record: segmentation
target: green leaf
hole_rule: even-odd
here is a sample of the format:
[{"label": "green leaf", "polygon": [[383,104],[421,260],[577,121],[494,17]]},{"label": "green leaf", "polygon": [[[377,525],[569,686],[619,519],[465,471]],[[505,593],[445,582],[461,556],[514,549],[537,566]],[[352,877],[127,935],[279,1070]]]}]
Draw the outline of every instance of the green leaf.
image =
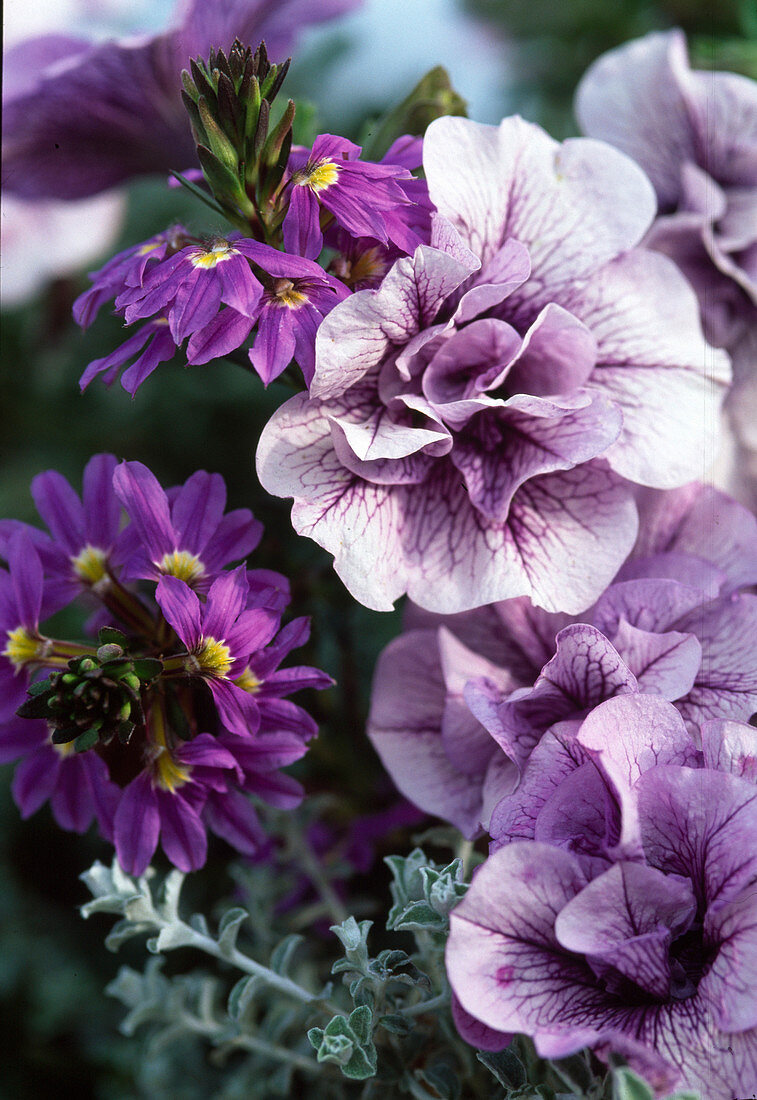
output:
[{"label": "green leaf", "polygon": [[218,945],[223,955],[229,955],[233,953],[236,947],[236,941],[241,925],[249,916],[248,912],[239,906],[226,911],[219,924]]},{"label": "green leaf", "polygon": [[128,649],[128,639],[125,633],[112,626],[104,626],[98,632],[98,643],[99,647],[111,644],[117,645],[123,650]]},{"label": "green leaf", "polygon": [[377,1026],[380,1026],[391,1033],[406,1036],[412,1029],[413,1025],[412,1021],[404,1016],[395,1013],[381,1016],[377,1021]]},{"label": "green leaf", "polygon": [[74,740],[73,745],[74,751],[78,753],[86,751],[99,742],[99,735],[96,729],[90,728],[82,733]]},{"label": "green leaf", "polygon": [[304,936],[297,934],[290,934],[277,944],[271,953],[269,966],[277,973],[283,976],[287,976],[293,955],[299,946],[304,940]]},{"label": "green leaf", "polygon": [[160,675],[163,670],[163,665],[161,661],[155,658],[141,658],[133,661],[132,666],[134,671],[141,682],[147,682],[156,678]]},{"label": "green leaf", "polygon": [[239,1020],[264,984],[257,975],[246,975],[235,984],[230,992],[227,1004],[228,1015],[234,1020]]},{"label": "green leaf", "polygon": [[523,1087],[527,1080],[527,1072],[522,1062],[512,1050],[508,1049],[500,1052],[490,1052],[476,1051],[476,1058],[490,1071],[500,1084],[509,1089],[518,1089]]}]

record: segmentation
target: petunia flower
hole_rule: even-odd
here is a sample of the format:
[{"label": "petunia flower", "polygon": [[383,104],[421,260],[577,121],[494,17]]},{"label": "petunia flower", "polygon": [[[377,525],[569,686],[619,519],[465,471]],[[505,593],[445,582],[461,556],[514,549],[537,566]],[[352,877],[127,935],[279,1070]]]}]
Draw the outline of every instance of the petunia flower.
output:
[{"label": "petunia flower", "polygon": [[697,292],[706,338],[732,355],[734,382],[726,404],[736,441],[735,454],[725,458],[724,483],[750,504],[757,502],[757,439],[755,429],[757,402],[757,81],[729,72],[691,70],[683,32],[674,30],[649,35],[612,50],[595,61],[578,86],[575,112],[585,133],[609,142],[634,158],[649,175],[658,197],[659,214],[648,233],[645,244],[673,258]]},{"label": "petunia flower", "polygon": [[[646,735],[644,721],[631,724],[632,740],[624,747],[609,732],[589,765],[575,767],[536,812],[536,839],[510,840],[479,869],[469,892],[452,914],[446,964],[452,988],[466,1014],[488,1030],[529,1034],[543,1057],[564,1057],[588,1045],[606,1060],[615,1051],[648,1077],[659,1095],[677,1084],[700,1090],[711,1100],[730,1100],[757,1088],[757,1019],[749,978],[755,967],[757,792],[753,784],[731,772],[676,764],[665,738]],[[645,700],[640,695],[602,704],[616,712]],[[601,859],[589,855],[614,826],[615,851],[605,844]],[[597,802],[597,785],[608,784],[606,805]],[[625,837],[636,842],[633,855],[616,842]],[[601,814],[613,804],[616,823]],[[468,1033],[467,1017],[461,1018],[462,1034]],[[588,720],[597,726],[599,710]]]},{"label": "petunia flower", "polygon": [[748,589],[757,581],[757,522],[743,507],[710,488],[694,485],[666,493],[647,491],[640,496],[641,527],[634,550],[614,581],[583,617],[546,613],[524,596],[456,616],[436,616],[411,608],[407,618],[408,631],[390,643],[377,662],[367,732],[399,790],[423,808],[453,823],[469,837],[488,826],[492,807],[514,784],[554,724],[580,719],[607,699],[637,692],[652,693],[673,703],[692,729],[713,718],[747,721],[757,707],[757,599]]},{"label": "petunia flower", "polygon": [[294,496],[293,524],[335,555],[335,569],[355,597],[373,609],[387,610],[404,591],[421,607],[448,614],[524,594],[546,610],[578,613],[592,603],[612,578],[634,542],[638,520],[630,484],[669,488],[691,481],[700,468],[704,425],[715,425],[720,385],[728,379],[728,358],[703,342],[694,295],[674,265],[661,256],[635,248],[653,219],[653,188],[635,164],[606,145],[577,138],[561,147],[536,127],[512,117],[496,128],[447,117],[431,124],[424,140],[424,164],[431,198],[439,211],[431,244],[396,262],[378,290],[360,290],[336,306],[318,328],[311,396],[297,395],[278,410],[264,430],[258,448],[258,474],[269,493]]}]

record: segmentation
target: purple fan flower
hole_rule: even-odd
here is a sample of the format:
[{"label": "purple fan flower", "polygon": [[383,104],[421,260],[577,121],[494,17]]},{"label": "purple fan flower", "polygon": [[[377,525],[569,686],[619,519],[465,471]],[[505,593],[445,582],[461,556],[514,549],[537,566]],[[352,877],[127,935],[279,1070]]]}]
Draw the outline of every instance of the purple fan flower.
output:
[{"label": "purple fan flower", "polygon": [[207,832],[201,816],[208,795],[214,791],[226,791],[238,775],[238,769],[233,756],[208,734],[200,734],[189,743],[177,746],[171,751],[160,747],[145,769],[123,790],[115,816],[114,841],[120,865],[128,874],[142,875],[153,855],[159,839],[166,855],[176,867],[185,872],[197,869],[204,864],[207,853]]},{"label": "purple fan flower", "polygon": [[162,260],[182,248],[190,238],[187,230],[182,225],[174,225],[167,230],[116,255],[96,272],[89,274],[94,286],[77,298],[73,307],[74,320],[84,329],[89,328],[103,304],[114,298],[126,288],[140,287],[151,264]]},{"label": "purple fan flower", "polygon": [[210,688],[222,722],[229,730],[242,736],[254,734],[260,726],[260,715],[253,691],[234,682],[244,675],[250,655],[263,648],[274,636],[278,627],[279,615],[267,608],[246,609],[248,587],[243,566],[217,577],[210,586],[205,604],[201,604],[196,594],[185,582],[170,574],[160,578],[155,596],[166,620],[189,651],[184,667],[190,676],[200,677]]},{"label": "purple fan flower", "polygon": [[198,471],[169,498],[149,469],[139,462],[125,462],[116,468],[113,477],[114,490],[130,517],[139,542],[127,564],[125,575],[130,579],[143,578],[156,580],[165,575],[177,577],[198,591],[206,592],[215,576],[232,562],[245,558],[259,543],[263,528],[248,509],[240,509],[225,514],[226,488],[221,475]]},{"label": "purple fan flower", "polygon": [[408,169],[385,161],[379,164],[358,160],[361,148],[342,137],[326,134],[317,137],[311,150],[293,151],[289,164],[290,177],[288,182],[289,206],[283,225],[284,243],[287,251],[313,259],[317,258],[323,247],[321,207],[333,216],[337,224],[355,237],[372,237],[384,244],[392,242],[407,254],[413,251],[422,240],[410,226],[410,200],[401,183],[413,179]]},{"label": "purple fan flower", "polygon": [[316,332],[325,315],[340,301],[349,296],[349,291],[339,280],[327,274],[315,262],[296,256],[292,256],[251,240],[235,241],[235,246],[264,273],[264,289],[255,311],[257,329],[254,344],[248,355],[253,366],[266,385],[280,374],[295,357],[307,384],[311,382],[314,369]]},{"label": "purple fan flower", "polygon": [[371,608],[387,611],[403,592],[427,609],[448,613],[527,593],[540,607],[577,613],[590,604],[612,578],[633,543],[638,522],[629,482],[667,489],[691,480],[701,466],[704,424],[715,424],[719,382],[727,380],[727,357],[708,348],[701,335],[694,296],[676,267],[662,256],[634,249],[655,214],[652,187],[635,164],[608,146],[578,138],[560,147],[538,128],[512,117],[495,129],[455,117],[433,121],[424,140],[424,164],[431,198],[439,210],[431,244],[396,262],[378,290],[361,290],[334,308],[318,330],[312,396],[298,395],[278,410],[261,435],[257,468],[265,489],[278,496],[294,496],[293,525],[335,555],[335,568],[354,596]]},{"label": "purple fan flower", "polygon": [[742,506],[711,489],[694,485],[667,493],[647,491],[640,498],[641,528],[634,551],[612,584],[583,618],[545,613],[523,597],[460,615],[442,617],[411,610],[408,632],[391,642],[376,667],[368,733],[397,787],[421,807],[454,823],[468,837],[487,825],[493,804],[509,791],[550,727],[577,719],[613,696],[641,691],[673,701],[691,727],[713,718],[746,721],[757,708],[757,596],[740,590],[757,582],[757,522]]},{"label": "purple fan flower", "polygon": [[644,243],[670,256],[684,272],[697,293],[707,337],[714,345],[727,348],[733,357],[734,385],[727,403],[731,422],[742,449],[736,460],[735,481],[744,484],[745,499],[757,500],[757,440],[754,427],[757,397],[757,83],[744,76],[725,72],[690,70],[684,34],[677,30],[649,35],[607,53],[592,65],[577,90],[576,113],[586,134],[608,141],[634,158],[647,171],[658,196],[659,214]]},{"label": "purple fan flower", "polygon": [[[732,1100],[757,1088],[757,1013],[751,987],[757,964],[754,930],[757,915],[757,792],[753,784],[729,771],[690,767],[678,761],[687,751],[683,726],[675,733],[641,709],[667,707],[663,701],[637,696],[604,703],[580,728],[577,746],[589,762],[575,761],[535,813],[535,839],[513,839],[489,858],[452,916],[446,963],[452,988],[466,1014],[488,1030],[529,1034],[543,1057],[562,1057],[589,1045],[603,1058],[615,1050],[649,1078],[659,1093],[681,1084],[701,1090],[711,1100]],[[462,1033],[475,1042],[477,1033],[462,1016]],[[613,714],[604,732],[601,718]],[[622,726],[628,743],[617,740]]]},{"label": "purple fan flower", "polygon": [[96,818],[102,835],[112,840],[114,817],[120,794],[118,787],[110,780],[107,766],[101,758],[92,753],[76,754],[69,745],[53,745],[46,722],[18,719],[0,727],[0,762],[7,763],[23,757],[15,772],[11,788],[14,799],[24,819],[35,813],[48,800],[54,817],[61,828],[79,833],[85,832]]},{"label": "purple fan flower", "polygon": [[272,56],[286,56],[298,28],[333,17],[353,7],[356,0],[284,0],[273,5],[268,0],[194,0],[188,5],[180,5],[173,28],[161,35],[94,44],[71,38],[55,38],[54,49],[40,50],[40,39],[32,39],[16,47],[11,61],[34,76],[4,102],[4,186],[23,197],[73,199],[92,195],[138,175],[181,169],[196,162],[195,146],[181,98],[181,72],[197,54],[205,55],[209,48],[228,47],[235,37],[255,45],[264,39]]},{"label": "purple fan flower", "polygon": [[[174,234],[171,247],[156,238],[124,254],[119,262],[95,275],[95,286],[77,300],[75,312],[82,323],[88,323],[104,300],[115,297],[116,311],[124,316],[128,326],[145,317],[151,319],[108,356],[90,363],[79,382],[83,390],[99,373],[109,385],[127,362],[132,361],[120,382],[132,395],[159,363],[171,358],[179,345],[188,337],[186,353],[189,364],[201,364],[225,355],[244,344],[256,323],[258,332],[249,359],[266,384],[281,373],[295,355],[308,383],[313,375],[315,334],[324,316],[350,291],[313,261],[297,256],[290,256],[264,244],[234,235],[204,243]],[[154,247],[160,253],[155,264],[144,265]]]},{"label": "purple fan flower", "polygon": [[132,287],[127,285],[116,298],[116,309],[123,312],[127,324],[165,312],[171,334],[176,344],[204,329],[216,318],[222,303],[249,319],[249,330],[262,290],[247,261],[233,241],[218,237],[205,244],[190,244],[151,268],[139,284]]},{"label": "purple fan flower", "polygon": [[20,530],[13,534],[4,553],[8,560],[10,571],[0,570],[0,638],[3,642],[3,648],[0,652],[0,721],[9,719],[23,700],[29,671],[35,668],[45,656],[46,640],[40,633],[39,624],[42,616],[44,585],[43,568],[38,551],[25,530]]},{"label": "purple fan flower", "polygon": [[121,531],[121,506],[113,490],[112,480],[117,461],[113,455],[103,453],[92,457],[85,468],[81,499],[60,472],[50,470],[38,475],[32,482],[32,493],[38,512],[49,528],[49,535],[36,528],[10,520],[0,520],[0,554],[8,556],[9,541],[18,530],[23,530],[33,543],[44,567],[46,615],[74,599],[82,590],[94,589],[102,595],[118,580],[127,550],[129,535],[127,530]]}]

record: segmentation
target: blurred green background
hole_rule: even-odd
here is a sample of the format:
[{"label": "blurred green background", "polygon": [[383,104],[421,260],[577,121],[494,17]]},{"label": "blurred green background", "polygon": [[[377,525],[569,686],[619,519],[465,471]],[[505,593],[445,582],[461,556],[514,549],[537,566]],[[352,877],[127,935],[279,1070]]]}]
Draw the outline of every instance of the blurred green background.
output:
[{"label": "blurred green background", "polygon": [[[288,503],[264,495],[254,472],[254,450],[262,425],[289,392],[278,383],[265,390],[256,377],[225,361],[184,370],[178,362],[160,367],[132,401],[116,384],[110,392],[97,381],[81,396],[77,379],[88,361],[108,353],[121,338],[120,322],[105,315],[83,336],[71,322],[71,303],[88,284],[83,275],[51,281],[31,300],[3,313],[0,387],[3,415],[0,515],[37,522],[28,489],[32,476],[48,467],[58,469],[79,487],[82,467],[93,452],[104,450],[148,464],[165,486],[182,482],[198,467],[224,474],[231,507],[248,506],[266,525],[266,536],[252,563],[286,571],[293,583],[292,613],[313,615],[313,638],[307,654],[294,655],[329,670],[340,687],[306,703],[322,722],[322,734],[299,773],[310,791],[339,791],[345,814],[382,808],[392,796],[363,734],[372,670],[378,652],[400,629],[400,612],[383,616],[356,606],[333,576],[328,555],[291,532]],[[357,138],[366,122],[399,100],[432,64],[445,61],[459,90],[472,101],[471,115],[487,122],[516,111],[562,137],[576,132],[570,105],[576,82],[591,60],[605,50],[648,31],[678,25],[688,32],[695,66],[733,69],[757,77],[757,5],[751,0],[665,0],[569,0],[468,0],[461,4],[423,0],[403,5],[375,0],[356,15],[306,35],[302,53],[295,56],[289,93],[315,104],[322,128]],[[110,861],[110,849],[94,836],[82,838],[60,832],[46,808],[22,824],[9,794],[12,767],[0,768],[0,923],[0,1032],[8,1052],[0,1079],[0,1097],[76,1097],[112,1100],[142,1095],[133,1081],[139,1043],[116,1034],[122,1010],[102,994],[120,962],[101,946],[107,920],[82,923],[74,907],[87,899],[77,877],[95,858]],[[127,215],[115,252],[180,220],[196,231],[210,230],[203,206],[159,180],[135,183],[129,190]],[[199,903],[208,905],[230,887],[222,870],[230,853],[220,843],[212,848],[211,869],[198,881]]]}]

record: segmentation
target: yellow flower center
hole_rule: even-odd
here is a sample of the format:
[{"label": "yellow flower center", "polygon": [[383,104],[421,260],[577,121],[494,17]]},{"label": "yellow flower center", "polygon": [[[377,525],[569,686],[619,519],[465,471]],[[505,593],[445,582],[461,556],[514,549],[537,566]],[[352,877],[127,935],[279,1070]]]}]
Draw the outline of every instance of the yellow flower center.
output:
[{"label": "yellow flower center", "polygon": [[215,267],[219,263],[229,259],[237,252],[230,245],[228,241],[219,239],[213,242],[210,248],[206,249],[197,249],[191,256],[192,266],[208,269]]},{"label": "yellow flower center", "polygon": [[63,758],[67,757],[74,753],[74,741],[58,744],[50,741],[50,743],[55,751]]},{"label": "yellow flower center", "polygon": [[12,630],[7,631],[8,642],[2,655],[8,658],[18,670],[43,655],[43,647],[40,643],[40,639],[31,635],[22,625]]},{"label": "yellow flower center", "polygon": [[79,554],[71,559],[72,568],[79,578],[92,585],[96,584],[106,576],[107,555],[105,551],[89,544],[81,550]]},{"label": "yellow flower center", "polygon": [[202,639],[202,648],[194,654],[201,671],[220,678],[226,678],[232,663],[232,659],[229,647],[222,642],[210,637]]},{"label": "yellow flower center", "polygon": [[147,242],[141,246],[137,253],[139,255],[145,255],[159,247],[160,242]]},{"label": "yellow flower center", "polygon": [[159,787],[172,793],[177,789],[189,782],[192,769],[188,766],[181,766],[173,759],[168,749],[164,747],[156,758],[154,776],[156,782]]},{"label": "yellow flower center", "polygon": [[308,298],[304,293],[296,288],[295,284],[291,280],[284,278],[280,278],[273,281],[273,292],[278,304],[291,309],[296,309],[308,302]]},{"label": "yellow flower center", "polygon": [[234,680],[235,685],[244,690],[252,694],[259,692],[263,682],[247,667],[238,678]]},{"label": "yellow flower center", "polygon": [[308,164],[301,171],[294,174],[292,178],[293,183],[300,186],[308,186],[317,193],[335,184],[338,178],[339,168],[337,164],[330,160],[324,160],[312,165]]},{"label": "yellow flower center", "polygon": [[189,584],[203,576],[205,572],[205,568],[199,557],[187,551],[176,550],[170,553],[166,553],[157,565],[160,571],[164,574],[173,576]]}]

